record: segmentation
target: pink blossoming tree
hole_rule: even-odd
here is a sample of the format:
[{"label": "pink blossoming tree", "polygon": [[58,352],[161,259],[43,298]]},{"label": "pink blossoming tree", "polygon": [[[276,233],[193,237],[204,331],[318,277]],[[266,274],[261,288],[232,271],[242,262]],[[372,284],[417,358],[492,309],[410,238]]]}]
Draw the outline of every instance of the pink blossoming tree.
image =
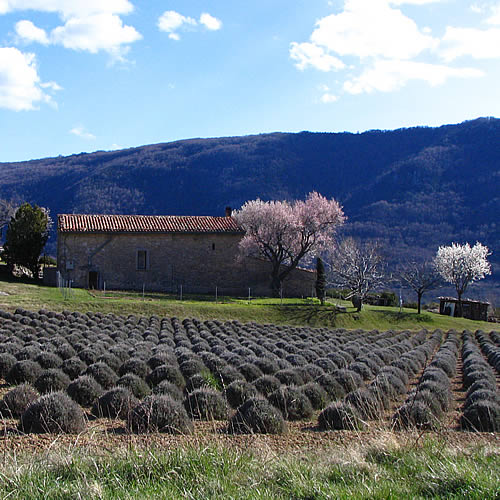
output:
[{"label": "pink blossoming tree", "polygon": [[274,296],[278,296],[283,280],[301,263],[305,263],[319,253],[332,246],[335,232],[345,219],[341,206],[333,199],[329,200],[316,192],[310,192],[304,201],[300,200],[291,202],[283,201],[271,201],[265,202],[259,199],[246,202],[234,215],[237,222],[246,232],[240,243],[240,249],[241,255],[259,257],[269,261],[272,265],[271,276],[271,283]]}]

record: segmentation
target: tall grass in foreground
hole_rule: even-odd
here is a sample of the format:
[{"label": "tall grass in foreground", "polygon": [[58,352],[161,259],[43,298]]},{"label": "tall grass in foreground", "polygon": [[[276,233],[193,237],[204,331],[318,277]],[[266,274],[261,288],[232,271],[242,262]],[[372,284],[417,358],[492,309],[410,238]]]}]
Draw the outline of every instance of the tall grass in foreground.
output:
[{"label": "tall grass in foreground", "polygon": [[19,457],[4,456],[0,476],[0,498],[16,499],[45,498],[49,499],[100,498],[108,499],[122,498],[265,499],[357,498],[362,499],[439,498],[498,499],[500,460],[498,454],[479,447],[458,451],[446,447],[443,442],[426,440],[422,446],[399,447],[382,445],[365,449],[360,447],[356,450],[339,448],[320,453],[308,452],[300,456],[288,454],[277,456],[264,449],[262,453],[219,447],[188,447],[172,450],[135,450],[116,456],[93,456],[74,451],[68,455],[58,454]]}]

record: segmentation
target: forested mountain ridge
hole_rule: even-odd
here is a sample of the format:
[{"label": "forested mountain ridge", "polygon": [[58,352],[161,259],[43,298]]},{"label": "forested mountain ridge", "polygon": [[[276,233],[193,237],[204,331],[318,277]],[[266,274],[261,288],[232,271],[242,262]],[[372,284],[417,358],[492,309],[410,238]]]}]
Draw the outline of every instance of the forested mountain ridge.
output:
[{"label": "forested mountain ridge", "polygon": [[348,218],[345,231],[351,234],[383,240],[392,263],[408,256],[433,255],[438,246],[453,241],[481,241],[493,250],[492,262],[498,270],[500,242],[499,222],[500,206],[500,119],[482,118],[456,125],[447,125],[435,128],[425,127],[358,133],[276,133],[251,136],[186,140],[108,152],[99,152],[13,163],[0,163],[0,197],[33,202],[50,208],[51,213],[116,213],[222,215],[226,205],[238,208],[248,199],[286,199],[301,198],[312,189],[340,201]]}]

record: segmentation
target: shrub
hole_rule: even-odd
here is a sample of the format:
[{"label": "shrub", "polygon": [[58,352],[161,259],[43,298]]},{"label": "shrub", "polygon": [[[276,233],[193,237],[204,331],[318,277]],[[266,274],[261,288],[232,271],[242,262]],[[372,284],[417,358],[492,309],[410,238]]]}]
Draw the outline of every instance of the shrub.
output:
[{"label": "shrub", "polygon": [[151,390],[147,383],[143,379],[132,373],[127,373],[119,378],[116,385],[128,388],[137,399],[142,399],[150,394]]},{"label": "shrub", "polygon": [[461,425],[462,429],[470,431],[489,432],[500,432],[500,407],[495,401],[480,400],[465,409],[461,419]]},{"label": "shrub", "polygon": [[299,386],[304,383],[303,379],[297,371],[293,369],[283,369],[276,372],[274,376],[284,385],[294,385]]},{"label": "shrub", "polygon": [[496,379],[491,370],[487,369],[482,370],[475,370],[471,372],[464,372],[464,384],[465,388],[469,388],[473,383],[482,380],[486,380],[492,384],[492,385],[496,384]]},{"label": "shrub", "polygon": [[165,380],[156,385],[153,389],[153,394],[162,395],[166,395],[177,401],[183,401],[183,394],[181,389],[167,380]]},{"label": "shrub", "polygon": [[322,409],[326,406],[329,401],[329,397],[326,391],[319,384],[314,382],[311,382],[300,387],[301,392],[308,398],[314,410],[318,410]]},{"label": "shrub", "polygon": [[99,418],[112,418],[127,419],[130,412],[138,403],[138,401],[133,395],[129,389],[125,387],[116,387],[106,392],[95,401],[91,410],[93,415]]},{"label": "shrub", "polygon": [[86,425],[85,416],[79,405],[75,402],[66,394],[62,392],[55,392],[44,395],[30,404],[21,417],[19,427],[23,432],[32,433],[79,433],[83,431]]},{"label": "shrub", "polygon": [[177,361],[174,352],[161,351],[150,357],[147,363],[151,368],[153,370],[163,365],[173,365],[177,363]]},{"label": "shrub", "polygon": [[78,356],[86,365],[90,365],[94,364],[99,356],[99,353],[95,352],[93,349],[89,348],[84,348],[84,349],[79,352],[78,351]]},{"label": "shrub", "polygon": [[181,363],[179,367],[181,372],[186,379],[196,374],[200,373],[206,369],[205,365],[201,361],[197,359],[187,359]]},{"label": "shrub", "polygon": [[186,386],[185,388],[188,393],[192,392],[197,389],[204,388],[217,388],[219,384],[217,380],[213,379],[212,381],[208,378],[206,373],[204,374],[196,374],[190,377],[186,382]]},{"label": "shrub", "polygon": [[317,382],[321,385],[328,395],[331,400],[338,400],[342,398],[347,394],[343,386],[335,379],[333,375],[325,374],[318,378]]},{"label": "shrub", "polygon": [[39,396],[38,392],[29,384],[25,383],[17,386],[7,392],[0,402],[0,416],[3,418],[16,418],[20,416],[32,402],[36,400]]},{"label": "shrub", "polygon": [[252,383],[257,390],[257,391],[267,397],[270,393],[274,391],[280,387],[281,383],[279,379],[271,375],[263,375],[257,379]]},{"label": "shrub", "polygon": [[220,392],[210,389],[198,389],[188,394],[184,402],[184,405],[191,418],[199,420],[223,420],[227,418],[228,410],[226,402]]},{"label": "shrub", "polygon": [[238,370],[244,377],[248,382],[251,382],[262,376],[263,376],[263,372],[255,365],[251,363],[245,363],[239,366],[238,365]]},{"label": "shrub", "polygon": [[426,430],[435,428],[438,422],[430,407],[422,401],[418,401],[410,400],[400,407],[393,416],[393,424],[396,429],[408,429],[414,427],[421,429],[426,429]]},{"label": "shrub", "polygon": [[439,418],[443,412],[443,408],[440,401],[436,398],[435,394],[428,389],[419,389],[412,400],[412,402],[419,402],[423,403],[430,408],[434,416]]},{"label": "shrub", "polygon": [[57,355],[51,352],[43,351],[36,357],[35,361],[39,363],[40,366],[44,369],[57,368],[61,367],[63,360]]},{"label": "shrub", "polygon": [[151,370],[148,364],[143,360],[137,357],[132,357],[126,361],[118,368],[118,373],[121,377],[127,373],[131,373],[145,379]]},{"label": "shrub", "polygon": [[428,380],[423,382],[418,385],[418,391],[423,391],[427,390],[431,392],[440,404],[443,411],[447,411],[449,407],[451,400],[451,391],[446,387],[432,380]]},{"label": "shrub", "polygon": [[252,398],[239,407],[234,415],[229,421],[228,432],[235,434],[251,434],[255,433],[270,434],[284,434],[287,430],[286,423],[280,411],[272,405],[267,400],[256,398]]},{"label": "shrub", "polygon": [[77,355],[75,349],[68,343],[66,342],[58,346],[55,352],[62,360],[65,360]]},{"label": "shrub", "polygon": [[339,368],[337,365],[331,358],[327,357],[320,357],[322,358],[317,358],[313,363],[322,369],[325,373],[330,373],[338,369]]},{"label": "shrub", "polygon": [[466,400],[465,407],[466,408],[476,403],[476,402],[484,400],[494,402],[498,404],[500,403],[500,399],[497,392],[492,390],[484,389],[478,389],[468,395]]},{"label": "shrub", "polygon": [[73,380],[78,377],[86,370],[87,366],[80,358],[76,356],[65,360],[62,365],[62,370]]},{"label": "shrub", "polygon": [[83,407],[88,407],[92,406],[96,399],[102,395],[103,391],[102,387],[92,376],[86,375],[82,375],[69,384],[66,391],[72,399]]},{"label": "shrub", "polygon": [[186,385],[185,380],[181,373],[179,369],[173,366],[164,364],[157,367],[146,377],[146,381],[152,388],[158,384],[162,381],[167,380],[180,388],[182,388]]},{"label": "shrub", "polygon": [[301,367],[301,372],[302,374],[307,373],[307,374],[311,380],[312,381],[316,381],[319,377],[325,373],[322,368],[314,364],[308,364],[303,367]]},{"label": "shrub", "polygon": [[313,409],[311,403],[305,394],[296,387],[286,386],[282,386],[268,396],[269,402],[280,410],[283,415],[284,419],[290,421],[306,419],[312,417]]},{"label": "shrub", "polygon": [[7,374],[17,361],[17,357],[16,359],[15,356],[11,354],[6,352],[2,352],[1,354],[0,352],[0,378],[5,378]]},{"label": "shrub", "polygon": [[487,389],[494,392],[498,389],[496,389],[496,384],[492,384],[489,380],[485,379],[481,380],[479,380],[475,382],[471,385],[470,386],[467,391],[467,397],[474,392],[480,389]]},{"label": "shrub", "polygon": [[350,393],[346,396],[345,401],[356,409],[362,419],[375,419],[379,417],[383,408],[381,403],[377,398],[373,391],[365,388],[360,388]]},{"label": "shrub", "polygon": [[127,424],[129,430],[136,433],[160,432],[174,434],[191,434],[193,431],[193,423],[189,418],[185,409],[182,404],[165,395],[151,395],[146,398],[130,412]]},{"label": "shrub", "polygon": [[355,409],[351,405],[341,402],[335,402],[326,407],[320,414],[318,417],[318,427],[322,430],[360,430],[363,428],[363,424],[359,415]]},{"label": "shrub", "polygon": [[104,389],[108,389],[116,385],[118,377],[114,371],[106,364],[102,362],[96,362],[88,367],[85,374],[93,377]]},{"label": "shrub", "polygon": [[364,381],[374,378],[374,374],[367,364],[363,362],[355,362],[349,365],[349,370],[355,372],[361,376]]},{"label": "shrub", "polygon": [[54,368],[43,370],[34,383],[34,385],[38,391],[42,394],[50,392],[65,391],[72,380],[61,370]]},{"label": "shrub", "polygon": [[270,359],[264,358],[259,358],[254,361],[254,364],[266,375],[272,375],[277,371],[279,370],[279,366],[278,363]]},{"label": "shrub", "polygon": [[115,373],[118,373],[118,371],[122,363],[120,359],[112,353],[107,352],[98,357],[97,362],[102,362],[109,366]]},{"label": "shrub", "polygon": [[236,408],[242,405],[246,401],[256,396],[258,392],[255,386],[243,380],[236,380],[229,384],[224,390],[223,395],[226,399],[232,408]]},{"label": "shrub", "polygon": [[455,357],[451,355],[442,355],[440,356],[436,356],[433,360],[429,366],[439,368],[443,370],[449,378],[455,377],[456,373],[456,364],[457,362]]},{"label": "shrub", "polygon": [[348,369],[337,370],[333,375],[333,376],[338,383],[343,387],[346,393],[348,393],[355,390],[363,385],[363,381],[360,375],[357,373]]},{"label": "shrub", "polygon": [[34,361],[30,360],[22,360],[16,362],[9,371],[6,376],[6,381],[11,385],[15,385],[25,383],[32,383],[41,375],[42,370],[39,364]]}]

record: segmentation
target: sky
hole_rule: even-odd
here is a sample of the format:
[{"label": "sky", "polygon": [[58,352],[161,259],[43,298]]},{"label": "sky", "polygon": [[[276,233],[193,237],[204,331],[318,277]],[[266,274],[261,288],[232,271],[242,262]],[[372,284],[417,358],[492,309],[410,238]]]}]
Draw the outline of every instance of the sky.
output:
[{"label": "sky", "polygon": [[235,0],[0,0],[0,162],[26,160],[100,150],[112,150],[189,138],[234,136],[281,131],[361,132],[372,129],[392,129],[415,126],[437,126],[487,116],[500,117],[500,0],[254,0],[250,2]]}]

